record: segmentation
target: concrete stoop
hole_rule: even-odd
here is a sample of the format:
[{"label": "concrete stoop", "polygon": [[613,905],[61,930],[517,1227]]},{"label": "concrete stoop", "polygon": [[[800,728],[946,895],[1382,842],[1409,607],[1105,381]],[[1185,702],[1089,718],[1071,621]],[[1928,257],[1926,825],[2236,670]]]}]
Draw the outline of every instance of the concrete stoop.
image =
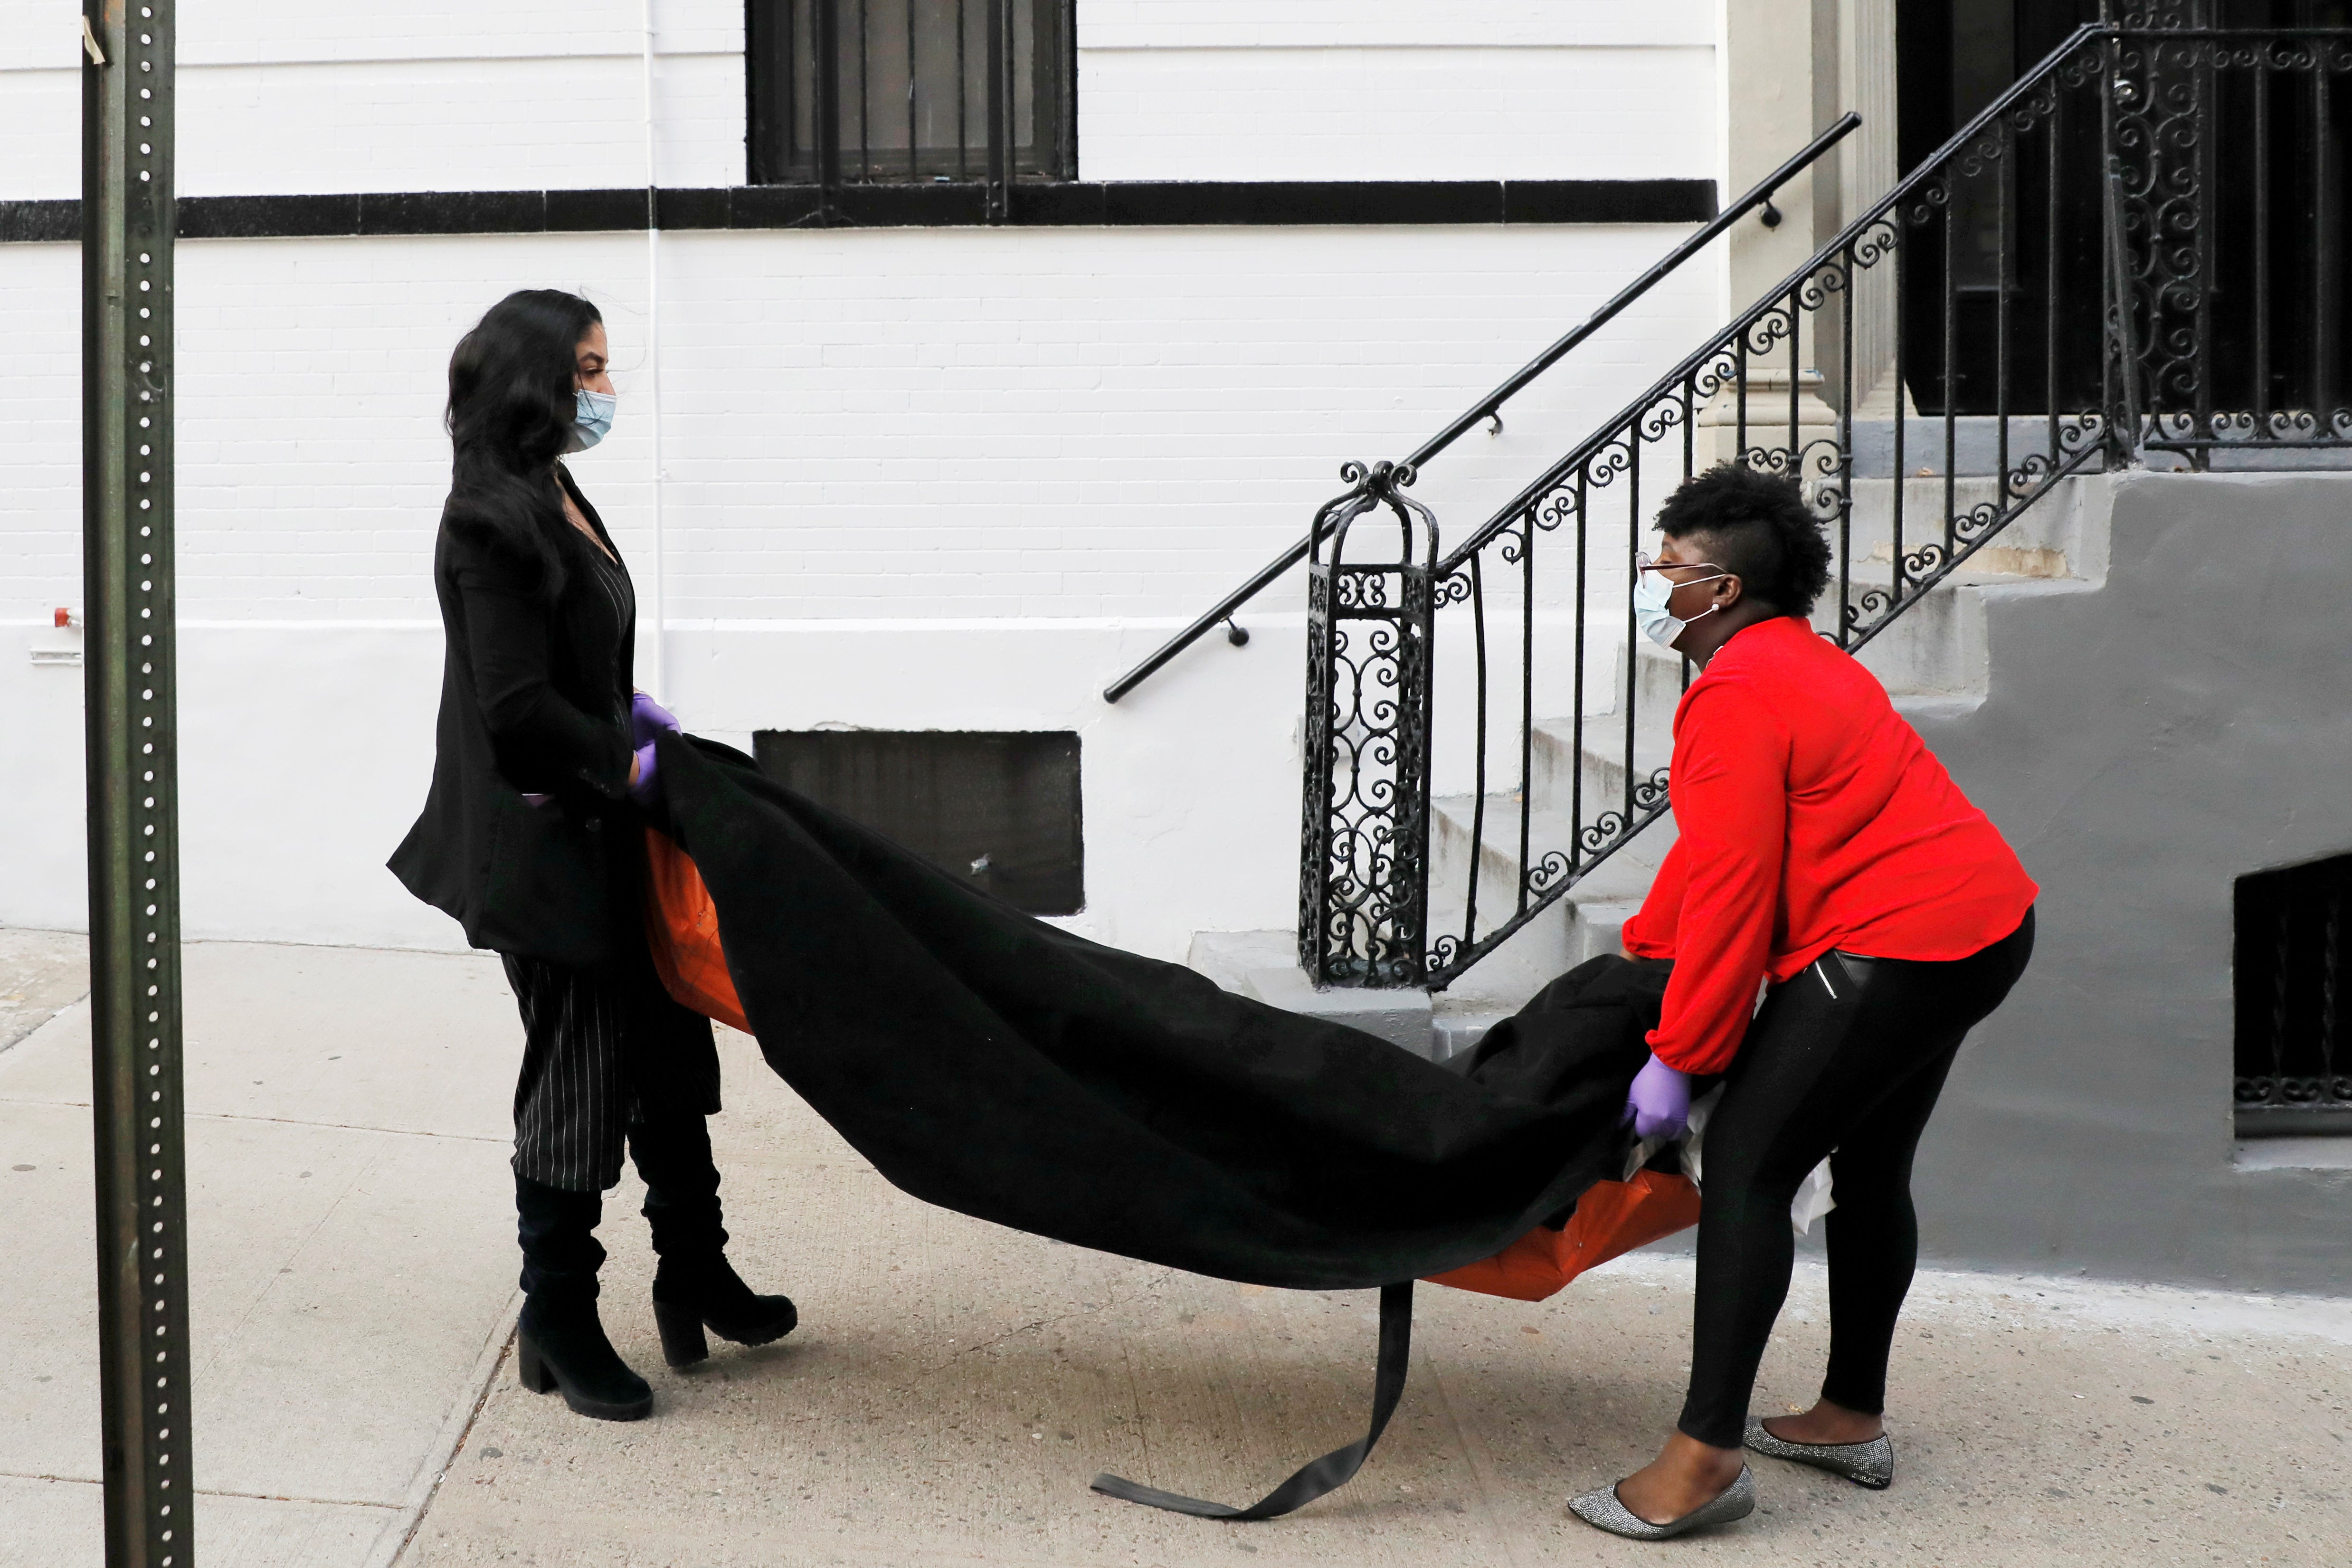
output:
[{"label": "concrete stoop", "polygon": [[1438,1060],[1445,1054],[1436,1048],[1432,998],[1420,988],[1378,989],[1315,986],[1297,962],[1297,937],[1286,931],[1197,933],[1187,958],[1188,965],[1232,993],[1302,1015],[1343,1023]]},{"label": "concrete stoop", "polygon": [[[1438,1060],[1465,1048],[1553,977],[1596,955],[1618,951],[1621,924],[1639,908],[1675,833],[1670,814],[1623,846],[1423,1007],[1408,993],[1314,988],[1297,966],[1295,937],[1287,931],[1198,933],[1189,963],[1229,989],[1301,1013],[1356,1024]],[[2063,479],[1944,583],[1856,652],[1885,686],[1898,710],[1916,721],[1958,717],[1980,706],[1990,690],[1992,655],[1989,627],[1993,606],[2006,600],[2095,591],[2107,576],[2112,490],[2104,474]],[[1517,910],[1521,803],[1514,792],[1486,796],[1439,795],[1433,800],[1431,926],[1434,932],[1465,931],[1468,889],[1476,886],[1476,935],[1486,936]],[[1627,796],[1622,707],[1583,717],[1538,720],[1533,727],[1528,836],[1531,858],[1574,842],[1580,807],[1585,823]],[[1958,515],[1999,500],[1991,478],[1857,479],[1849,528],[1851,601],[1891,584],[1896,547],[1911,558],[1923,545],[1943,542],[1947,501]],[[1612,689],[1634,689],[1633,772],[1643,778],[1668,763],[1674,708],[1685,682],[1683,660],[1645,642],[1617,651]],[[1841,608],[1835,584],[1813,617],[1823,631],[1837,626]]]}]

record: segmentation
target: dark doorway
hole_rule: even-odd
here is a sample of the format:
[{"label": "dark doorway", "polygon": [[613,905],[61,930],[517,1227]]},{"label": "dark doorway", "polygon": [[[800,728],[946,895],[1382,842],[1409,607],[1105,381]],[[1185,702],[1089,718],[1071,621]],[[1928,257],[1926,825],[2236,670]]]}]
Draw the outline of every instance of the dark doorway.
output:
[{"label": "dark doorway", "polygon": [[[2099,406],[2101,381],[2099,174],[2102,131],[2092,100],[2080,93],[2062,93],[2056,111],[2018,136],[1997,178],[1952,182],[1952,205],[1909,232],[1904,255],[1903,357],[1907,388],[1922,414],[2047,413]],[[2084,24],[2099,20],[2098,0],[1897,0],[1898,161],[1904,172],[1916,168]],[[2011,345],[2047,345],[2028,363]]]},{"label": "dark doorway", "polygon": [[[2253,32],[2225,55],[2129,37],[2119,83],[2125,158],[2152,196],[2126,216],[2144,406],[2211,432],[2311,435],[2343,398],[2352,322],[2343,300],[2343,212],[2352,144],[2352,88],[2293,47]],[[1907,232],[1902,333],[1906,384],[1922,414],[2039,413],[2100,406],[2105,281],[2098,238],[2105,152],[2095,99],[2062,91],[2058,110],[2009,140],[1998,177],[1956,183],[1950,205]],[[2095,0],[1897,0],[1898,160],[1909,172],[2102,9]],[[2352,26],[2352,0],[2179,0],[2116,6],[2125,26],[2307,29]],[[2010,343],[2049,344],[2042,363],[2020,363]]]},{"label": "dark doorway", "polygon": [[1080,743],[1075,732],[886,731],[758,731],[754,738],[755,758],[763,771],[790,787],[898,841],[950,874],[1034,914],[1073,914],[1084,906]]}]

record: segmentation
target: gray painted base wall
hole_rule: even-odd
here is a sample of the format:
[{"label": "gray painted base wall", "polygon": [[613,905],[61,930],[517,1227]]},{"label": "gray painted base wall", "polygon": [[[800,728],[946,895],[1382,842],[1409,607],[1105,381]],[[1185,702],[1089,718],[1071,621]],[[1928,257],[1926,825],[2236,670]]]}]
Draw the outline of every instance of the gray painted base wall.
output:
[{"label": "gray painted base wall", "polygon": [[1970,1037],[1921,1151],[1916,1183],[1926,1253],[1954,1262],[2284,1290],[2352,1289],[2352,1170],[2236,1166],[2231,1127],[2231,893],[2237,876],[2352,849],[2352,477],[2126,473],[2112,478],[2113,542],[2106,580],[2079,594],[1999,598],[1990,607],[1990,696],[1972,712],[1914,720],[1964,789],[1998,821],[2042,889],[2034,963],[2003,1008]]}]

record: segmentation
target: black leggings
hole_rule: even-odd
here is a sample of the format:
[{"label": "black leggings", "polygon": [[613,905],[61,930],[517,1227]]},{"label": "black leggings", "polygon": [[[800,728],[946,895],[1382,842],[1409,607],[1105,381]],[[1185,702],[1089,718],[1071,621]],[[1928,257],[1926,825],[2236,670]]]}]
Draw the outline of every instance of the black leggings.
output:
[{"label": "black leggings", "polygon": [[1893,1331],[1916,1267],[1918,1231],[1908,1188],[1915,1151],[1965,1033],[1997,1007],[2023,971],[2033,946],[2032,911],[2013,934],[1965,959],[1942,963],[1849,958],[1832,952],[1770,993],[1727,1075],[1725,1094],[1705,1129],[1692,1373],[1679,1429],[1699,1441],[1726,1448],[1740,1446],[1760,1358],[1790,1284],[1794,1251],[1789,1208],[1806,1174],[1825,1156],[1831,1160],[1835,1206],[1826,1220],[1832,1340],[1822,1396],[1856,1412],[1881,1413]]}]

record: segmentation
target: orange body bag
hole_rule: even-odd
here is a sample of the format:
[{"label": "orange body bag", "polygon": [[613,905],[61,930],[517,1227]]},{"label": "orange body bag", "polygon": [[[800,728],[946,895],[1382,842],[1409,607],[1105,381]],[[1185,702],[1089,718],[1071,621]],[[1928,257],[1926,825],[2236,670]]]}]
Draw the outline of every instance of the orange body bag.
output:
[{"label": "orange body bag", "polygon": [[721,947],[715,905],[694,860],[668,837],[651,827],[646,829],[647,869],[646,931],[652,961],[669,994],[682,1005],[738,1030],[751,1033]]},{"label": "orange body bag", "polygon": [[1585,1271],[1633,1249],[1696,1224],[1701,1194],[1686,1176],[1643,1169],[1625,1182],[1601,1181],[1583,1194],[1565,1227],[1557,1231],[1540,1226],[1494,1257],[1428,1278],[1430,1283],[1525,1300],[1547,1299]]}]

